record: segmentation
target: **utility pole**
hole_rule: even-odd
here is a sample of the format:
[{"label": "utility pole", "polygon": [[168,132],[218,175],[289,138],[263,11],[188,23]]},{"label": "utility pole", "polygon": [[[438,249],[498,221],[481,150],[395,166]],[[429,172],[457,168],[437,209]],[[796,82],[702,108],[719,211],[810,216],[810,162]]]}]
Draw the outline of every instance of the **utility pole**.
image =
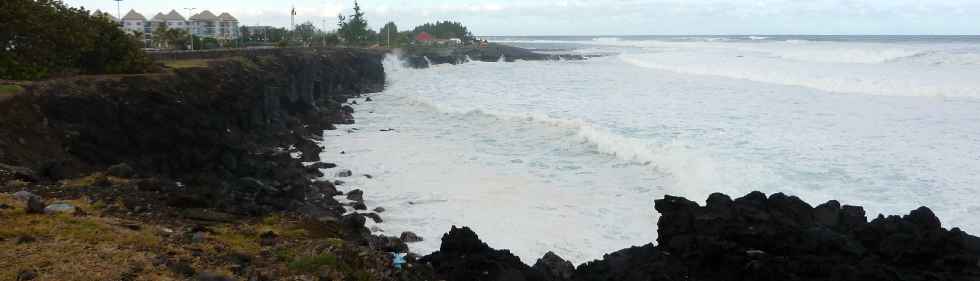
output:
[{"label": "utility pole", "polygon": [[120,22],[120,25],[122,25],[121,7],[120,5],[123,0],[112,0],[115,1],[117,4],[117,16]]},{"label": "utility pole", "polygon": [[291,32],[289,32],[288,40],[290,41],[294,41],[295,40],[296,32],[295,17],[297,13],[296,12],[295,5],[293,5],[291,11]]},{"label": "utility pole", "polygon": [[188,11],[187,12],[188,20],[187,24],[189,24],[188,32],[189,34],[191,43],[190,50],[194,51],[194,32],[196,28],[192,25],[189,25],[194,21],[189,20],[191,16],[192,18],[192,11],[196,9],[197,8],[183,8]]}]

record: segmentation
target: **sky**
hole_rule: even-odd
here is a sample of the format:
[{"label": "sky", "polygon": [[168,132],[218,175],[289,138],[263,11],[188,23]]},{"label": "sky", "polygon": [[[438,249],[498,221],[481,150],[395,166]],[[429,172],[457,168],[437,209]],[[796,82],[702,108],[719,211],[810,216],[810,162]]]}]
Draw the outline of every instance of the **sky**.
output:
[{"label": "sky", "polygon": [[[463,22],[475,35],[667,35],[784,34],[909,34],[934,35],[980,35],[980,0],[455,0],[360,0],[361,5],[371,26],[376,30],[389,21],[395,22],[402,31],[426,22],[449,20]],[[172,8],[187,16],[184,8],[196,7],[195,13],[206,9],[218,14],[228,11],[246,25],[290,26],[289,10],[294,5],[297,10],[296,24],[309,21],[330,30],[335,29],[337,13],[350,14],[354,0],[167,0],[122,0],[122,14],[133,8],[149,18],[158,12],[169,12]],[[100,9],[116,14],[116,2],[109,0],[63,0],[66,4],[91,10]]]}]

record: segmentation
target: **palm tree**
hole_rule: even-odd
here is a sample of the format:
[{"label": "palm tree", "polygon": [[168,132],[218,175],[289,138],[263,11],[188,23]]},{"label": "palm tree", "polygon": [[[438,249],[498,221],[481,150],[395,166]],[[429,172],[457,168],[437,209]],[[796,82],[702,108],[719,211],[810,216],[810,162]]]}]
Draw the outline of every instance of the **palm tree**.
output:
[{"label": "palm tree", "polygon": [[165,24],[161,24],[154,28],[152,33],[153,43],[157,48],[164,49],[169,49],[169,40],[167,40],[167,34],[170,30]]},{"label": "palm tree", "polygon": [[188,31],[184,29],[181,29],[169,29],[164,35],[165,40],[175,49],[184,49],[188,45],[189,35],[190,35]]}]

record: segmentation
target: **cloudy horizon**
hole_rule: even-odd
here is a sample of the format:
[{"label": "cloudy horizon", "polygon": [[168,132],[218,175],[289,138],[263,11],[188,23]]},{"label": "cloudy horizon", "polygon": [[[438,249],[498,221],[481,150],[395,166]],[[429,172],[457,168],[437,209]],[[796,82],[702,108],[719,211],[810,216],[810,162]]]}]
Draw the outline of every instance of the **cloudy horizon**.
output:
[{"label": "cloudy horizon", "polygon": [[[530,0],[471,1],[445,1],[423,0],[406,3],[402,1],[376,0],[360,2],[371,27],[377,30],[386,22],[394,21],[402,31],[426,22],[446,20],[463,22],[474,34],[487,36],[496,35],[717,35],[744,34],[826,34],[971,35],[980,34],[980,25],[975,20],[980,14],[980,1],[952,0],[927,2],[915,0],[824,0],[803,1],[783,0],[640,0],[594,1],[569,0],[559,1]],[[290,26],[289,11],[293,5],[297,9],[296,23],[311,22],[328,30],[335,30],[337,13],[350,14],[354,2],[345,0],[247,1],[215,0],[206,5],[191,0],[152,1],[124,0],[121,4],[122,15],[132,8],[150,18],[158,12],[168,12],[172,9],[187,17],[186,7],[195,7],[194,13],[209,10],[215,13],[228,12],[237,17],[242,25]],[[116,2],[109,0],[65,0],[66,4],[91,10],[101,10],[116,14]]]}]

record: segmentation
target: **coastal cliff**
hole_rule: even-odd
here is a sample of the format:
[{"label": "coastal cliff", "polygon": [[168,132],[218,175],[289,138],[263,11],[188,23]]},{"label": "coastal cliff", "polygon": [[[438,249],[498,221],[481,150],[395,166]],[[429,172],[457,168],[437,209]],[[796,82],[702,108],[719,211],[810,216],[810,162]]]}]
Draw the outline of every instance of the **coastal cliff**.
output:
[{"label": "coastal cliff", "polygon": [[211,280],[279,280],[293,276],[320,276],[327,279],[387,280],[395,276],[390,259],[381,250],[405,247],[397,238],[372,236],[363,226],[365,215],[343,215],[349,211],[332,196],[342,195],[331,182],[316,180],[335,165],[320,161],[322,131],[334,129],[333,124],[352,123],[352,108],[343,104],[350,98],[384,89],[385,77],[381,52],[352,49],[291,49],[222,57],[164,62],[168,69],[155,74],[82,76],[35,82],[4,82],[17,86],[0,101],[0,206],[0,245],[0,279],[13,280],[106,280],[182,279]]},{"label": "coastal cliff", "polygon": [[869,222],[862,208],[831,201],[814,207],[794,196],[754,192],[735,200],[723,194],[711,194],[704,206],[680,197],[666,196],[650,207],[661,214],[656,241],[605,255],[602,259],[575,266],[552,252],[529,265],[506,250],[492,249],[467,227],[454,227],[443,237],[440,250],[424,257],[409,253],[399,268],[390,253],[408,253],[407,241],[420,239],[410,232],[398,238],[374,235],[364,226],[367,220],[381,221],[382,208],[368,213],[360,189],[344,194],[335,187],[343,182],[318,181],[324,174],[351,175],[320,158],[322,131],[354,122],[347,101],[385,88],[381,52],[347,49],[295,49],[170,62],[166,72],[141,75],[84,76],[37,82],[7,82],[19,90],[0,96],[0,226],[0,280],[142,280],[715,280],[980,280],[980,239],[955,228],[945,229],[933,212],[924,206],[905,216],[881,216]]}]

